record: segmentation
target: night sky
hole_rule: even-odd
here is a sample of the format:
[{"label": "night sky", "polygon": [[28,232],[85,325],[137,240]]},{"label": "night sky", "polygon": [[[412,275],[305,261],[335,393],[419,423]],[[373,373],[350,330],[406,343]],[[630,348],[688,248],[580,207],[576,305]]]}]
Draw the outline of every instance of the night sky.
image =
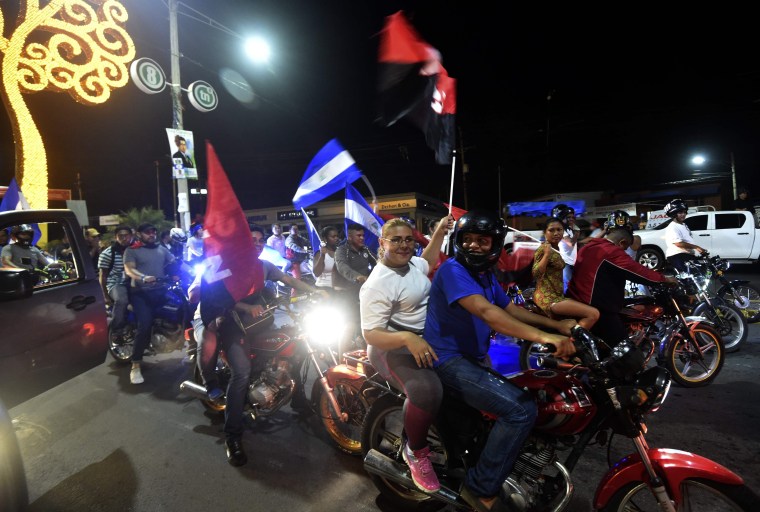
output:
[{"label": "night sky", "polygon": [[[760,67],[754,13],[721,5],[699,10],[694,3],[663,10],[663,4],[608,4],[602,8],[536,5],[488,2],[409,2],[337,0],[184,1],[239,34],[264,34],[274,49],[268,67],[246,62],[238,40],[186,16],[179,16],[182,86],[201,79],[213,84],[221,98],[218,110],[200,114],[185,100],[184,128],[194,132],[198,170],[205,176],[205,139],[211,140],[244,208],[288,205],[310,159],[331,137],[342,141],[379,194],[419,191],[448,201],[450,168],[436,165],[420,131],[402,122],[388,129],[374,125],[378,34],[387,15],[404,8],[423,38],[441,51],[447,72],[458,80],[457,123],[469,171],[467,182],[469,205],[496,206],[499,168],[502,201],[526,200],[538,195],[589,190],[624,191],[690,177],[689,157],[698,150],[716,162],[708,170],[724,171],[733,152],[738,182],[760,193],[758,173],[760,122]],[[46,92],[25,96],[47,144],[51,188],[73,188],[78,171],[90,216],[116,213],[134,206],[156,205],[156,160],[160,167],[161,205],[169,216],[172,202],[169,149],[164,129],[172,126],[169,90],[149,97],[131,84],[116,90],[107,105],[86,108],[65,95]],[[161,1],[122,0],[130,15],[127,27],[137,47],[137,57],[151,57],[169,74],[168,10]],[[221,68],[236,70],[256,91],[253,103],[242,104],[227,91],[219,75]],[[13,175],[14,155],[9,122],[0,119],[0,184],[6,185]],[[16,0],[2,0],[8,38],[18,9]],[[457,170],[455,205],[464,206],[461,171]]]}]

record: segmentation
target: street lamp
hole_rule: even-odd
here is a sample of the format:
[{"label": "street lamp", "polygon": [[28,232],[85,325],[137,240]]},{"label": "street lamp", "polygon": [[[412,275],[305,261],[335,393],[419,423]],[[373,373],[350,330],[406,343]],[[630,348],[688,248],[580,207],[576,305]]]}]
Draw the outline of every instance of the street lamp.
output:
[{"label": "street lamp", "polygon": [[[168,0],[170,28],[170,49],[171,55],[170,64],[172,111],[172,128],[177,129],[183,129],[183,118],[181,100],[182,91],[180,79],[179,47],[177,18],[178,16],[179,0]],[[182,209],[181,226],[183,230],[188,230],[190,225],[190,215],[187,178],[177,178],[177,193],[178,203]],[[247,54],[256,61],[269,59],[269,47],[263,39],[253,38],[247,41],[245,45]],[[205,15],[183,3],[182,5],[205,18],[208,25],[221,31],[234,36],[242,40],[242,36],[238,34]]]},{"label": "street lamp", "polygon": [[[733,152],[730,152],[730,170],[732,182],[732,186],[733,198],[735,201],[737,198],[737,188],[736,181],[735,164]],[[709,162],[707,158],[702,155],[696,155],[692,157],[691,161],[693,164],[701,166],[707,162]],[[714,177],[725,176],[724,174],[718,173],[709,173],[701,176],[706,177]],[[699,170],[695,170],[695,172],[699,172]]]}]

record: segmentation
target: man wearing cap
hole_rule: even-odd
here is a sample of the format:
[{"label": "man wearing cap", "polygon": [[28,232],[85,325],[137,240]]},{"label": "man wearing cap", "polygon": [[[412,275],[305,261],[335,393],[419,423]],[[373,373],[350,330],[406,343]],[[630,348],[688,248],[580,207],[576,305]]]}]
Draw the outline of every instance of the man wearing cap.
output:
[{"label": "man wearing cap", "polygon": [[137,230],[137,241],[124,251],[123,257],[125,273],[130,279],[130,299],[137,321],[137,328],[132,357],[132,367],[130,373],[130,381],[133,385],[145,382],[141,372],[141,363],[145,349],[148,347],[154,311],[164,303],[164,290],[156,281],[166,276],[166,267],[174,262],[175,258],[169,250],[157,243],[157,228],[148,222],[139,226]]},{"label": "man wearing cap", "polygon": [[85,239],[87,243],[89,248],[88,252],[96,268],[98,267],[98,263],[100,252],[100,234],[97,229],[93,228],[88,228],[85,232]]}]

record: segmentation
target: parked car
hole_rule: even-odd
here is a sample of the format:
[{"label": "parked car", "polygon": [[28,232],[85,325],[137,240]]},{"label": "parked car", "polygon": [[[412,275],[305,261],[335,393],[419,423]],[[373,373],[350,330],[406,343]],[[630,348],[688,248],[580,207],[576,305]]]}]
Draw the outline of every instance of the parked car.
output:
[{"label": "parked car", "polygon": [[103,294],[80,226],[71,210],[27,210],[0,212],[0,229],[22,224],[36,225],[50,239],[60,239],[66,233],[72,249],[72,260],[61,272],[62,264],[56,264],[35,271],[15,268],[0,268],[0,405],[0,509],[7,511],[24,510],[28,503],[28,492],[19,448],[7,409],[19,404],[104,362],[107,354],[107,318]]},{"label": "parked car", "polygon": [[[749,211],[702,211],[687,214],[685,223],[689,228],[696,243],[710,252],[734,263],[756,263],[760,255],[760,233],[755,216]],[[665,229],[672,220],[668,220],[658,225],[653,229],[636,231],[643,241],[636,257],[639,263],[653,269],[660,269],[664,266],[666,249],[665,236]]]}]

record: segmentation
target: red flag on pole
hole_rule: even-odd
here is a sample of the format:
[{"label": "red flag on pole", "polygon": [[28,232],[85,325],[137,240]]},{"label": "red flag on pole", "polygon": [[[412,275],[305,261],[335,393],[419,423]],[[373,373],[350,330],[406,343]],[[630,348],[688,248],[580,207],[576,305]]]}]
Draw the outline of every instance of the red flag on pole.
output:
[{"label": "red flag on pole", "polygon": [[[207,262],[207,268],[201,288],[202,311],[205,324],[209,315],[217,316],[240,300],[264,288],[263,266],[258,258],[245,215],[211,143],[207,140],[208,190],[208,202],[205,220],[204,254]],[[213,306],[214,314],[210,313]]]},{"label": "red flag on pole", "polygon": [[422,39],[400,10],[386,19],[386,23],[381,33],[379,51],[379,123],[384,126],[390,126],[400,119],[405,117],[425,133],[427,144],[435,153],[437,164],[451,164],[455,142],[455,119],[456,105],[455,82],[442,66],[439,52]]}]

